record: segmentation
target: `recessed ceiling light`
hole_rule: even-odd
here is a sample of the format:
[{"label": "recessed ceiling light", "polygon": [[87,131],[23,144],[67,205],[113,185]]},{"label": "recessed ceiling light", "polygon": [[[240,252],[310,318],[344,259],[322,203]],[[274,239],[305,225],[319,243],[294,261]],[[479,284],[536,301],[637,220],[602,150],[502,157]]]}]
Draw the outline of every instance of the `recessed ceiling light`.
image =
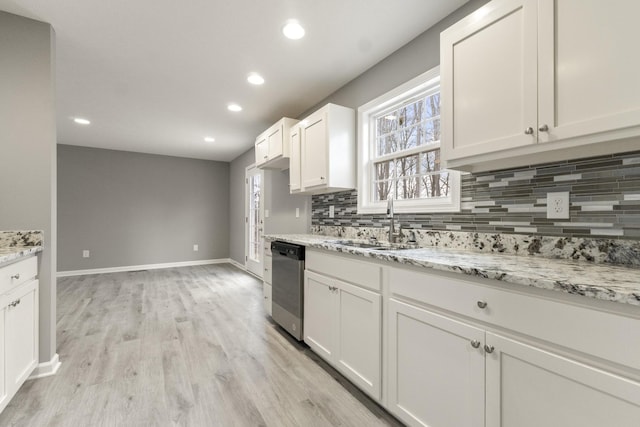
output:
[{"label": "recessed ceiling light", "polygon": [[215,138],[207,136],[208,137],[204,137],[204,141],[207,142],[214,142],[215,140]]},{"label": "recessed ceiling light", "polygon": [[294,19],[289,19],[286,23],[282,29],[283,34],[288,38],[293,40],[297,40],[302,38],[305,34],[305,30],[298,21]]},{"label": "recessed ceiling light", "polygon": [[75,123],[83,125],[89,125],[91,122],[88,120],[83,118],[77,117],[73,119]]},{"label": "recessed ceiling light", "polygon": [[227,108],[231,111],[236,112],[242,111],[242,107],[240,105],[233,103],[231,104],[229,104]]},{"label": "recessed ceiling light", "polygon": [[255,85],[262,85],[264,82],[265,81],[263,77],[256,73],[250,73],[248,76],[247,81],[252,84]]}]

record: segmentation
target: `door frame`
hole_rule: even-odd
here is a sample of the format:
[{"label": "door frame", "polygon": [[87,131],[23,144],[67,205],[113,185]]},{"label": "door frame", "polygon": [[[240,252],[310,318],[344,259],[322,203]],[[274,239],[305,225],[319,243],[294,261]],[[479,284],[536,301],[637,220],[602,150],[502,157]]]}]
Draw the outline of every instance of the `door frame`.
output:
[{"label": "door frame", "polygon": [[[264,220],[265,200],[264,181],[265,177],[264,170],[257,168],[255,163],[245,168],[245,189],[244,193],[245,215],[245,229],[244,236],[245,258],[244,266],[247,271],[259,277],[263,278],[264,252]],[[249,214],[250,210],[249,195],[249,180],[250,176],[256,175],[259,174],[261,184],[260,188],[261,194],[260,198],[261,202],[258,210],[260,233],[260,240],[258,250],[259,262],[250,259],[250,231]]]}]

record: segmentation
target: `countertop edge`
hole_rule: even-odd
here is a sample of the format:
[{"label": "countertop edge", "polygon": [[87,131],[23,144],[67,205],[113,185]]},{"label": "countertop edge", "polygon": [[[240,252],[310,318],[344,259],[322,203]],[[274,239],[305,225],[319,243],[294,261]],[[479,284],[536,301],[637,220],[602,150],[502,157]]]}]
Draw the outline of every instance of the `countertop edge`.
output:
[{"label": "countertop edge", "polygon": [[30,246],[28,247],[19,247],[1,248],[3,252],[6,251],[10,251],[7,253],[0,253],[0,267],[4,266],[19,260],[36,254],[43,251],[43,246]]}]

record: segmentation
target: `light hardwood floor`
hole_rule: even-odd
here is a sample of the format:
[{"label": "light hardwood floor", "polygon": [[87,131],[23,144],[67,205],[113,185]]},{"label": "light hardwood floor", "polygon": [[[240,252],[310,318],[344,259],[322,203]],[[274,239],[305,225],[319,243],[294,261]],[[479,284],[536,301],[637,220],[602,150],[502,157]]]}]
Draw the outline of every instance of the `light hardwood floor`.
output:
[{"label": "light hardwood floor", "polygon": [[58,315],[57,328],[58,350],[62,364],[57,376],[27,381],[0,417],[0,426],[285,426],[392,426],[401,425],[318,358],[305,346],[298,344],[266,317],[262,307],[262,285],[257,279],[228,264],[62,278],[58,280]]}]

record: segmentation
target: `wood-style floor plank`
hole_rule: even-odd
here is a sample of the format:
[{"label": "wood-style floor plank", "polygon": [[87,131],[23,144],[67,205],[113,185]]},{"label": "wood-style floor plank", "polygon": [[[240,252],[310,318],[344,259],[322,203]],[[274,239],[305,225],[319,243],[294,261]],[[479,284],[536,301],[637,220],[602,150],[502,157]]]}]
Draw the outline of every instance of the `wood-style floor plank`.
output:
[{"label": "wood-style floor plank", "polygon": [[262,282],[230,265],[214,265],[72,277],[58,279],[58,309],[57,328],[58,350],[62,365],[56,376],[26,382],[0,416],[0,426],[275,426],[279,427],[396,426],[400,424],[303,345],[298,343],[267,318],[262,307]]}]

